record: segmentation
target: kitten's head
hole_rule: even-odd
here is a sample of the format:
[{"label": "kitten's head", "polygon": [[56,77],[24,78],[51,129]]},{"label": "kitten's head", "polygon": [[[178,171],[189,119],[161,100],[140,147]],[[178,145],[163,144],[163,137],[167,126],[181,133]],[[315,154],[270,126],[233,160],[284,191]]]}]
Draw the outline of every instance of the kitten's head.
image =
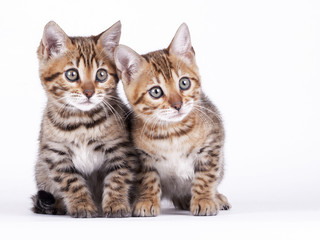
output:
[{"label": "kitten's head", "polygon": [[195,54],[191,44],[190,34],[186,24],[182,24],[176,33],[171,43],[167,49],[152,52],[142,56],[126,46],[120,45],[115,49],[115,62],[118,70],[118,74],[123,83],[126,95],[136,114],[144,119],[148,119],[153,122],[157,121],[174,122],[178,122],[184,119],[193,109],[195,104],[200,98],[201,89],[200,88],[200,78],[195,60]]},{"label": "kitten's head", "polygon": [[51,21],[45,26],[42,39],[38,50],[38,54],[40,69],[40,77],[43,85],[47,93],[48,99],[54,103],[68,109],[75,110],[88,111],[95,108],[108,99],[108,96],[113,96],[116,92],[116,88],[118,80],[113,56],[115,47],[119,44],[121,29],[121,23],[117,22],[107,30],[96,36],[86,37],[68,37],[65,33],[55,22]]}]

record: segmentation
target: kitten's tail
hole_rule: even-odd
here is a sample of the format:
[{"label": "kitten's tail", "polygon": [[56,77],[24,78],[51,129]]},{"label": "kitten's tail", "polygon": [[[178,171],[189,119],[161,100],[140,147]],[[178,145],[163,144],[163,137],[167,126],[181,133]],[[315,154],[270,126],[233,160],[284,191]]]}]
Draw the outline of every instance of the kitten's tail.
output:
[{"label": "kitten's tail", "polygon": [[67,213],[66,212],[62,199],[57,199],[50,193],[43,190],[40,190],[36,195],[32,196],[33,206],[32,210],[34,213],[43,214],[59,215],[63,215]]}]

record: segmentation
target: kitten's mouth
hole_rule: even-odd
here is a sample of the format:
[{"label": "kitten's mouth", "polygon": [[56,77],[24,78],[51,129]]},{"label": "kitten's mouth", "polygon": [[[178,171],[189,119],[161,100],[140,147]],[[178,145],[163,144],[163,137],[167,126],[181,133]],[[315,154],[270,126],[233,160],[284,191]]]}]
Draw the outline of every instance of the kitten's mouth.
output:
[{"label": "kitten's mouth", "polygon": [[72,105],[80,110],[84,111],[88,111],[92,109],[96,106],[96,102],[95,104],[92,100],[88,99],[87,100],[79,102],[73,103]]},{"label": "kitten's mouth", "polygon": [[171,122],[179,122],[183,120],[188,114],[189,113],[182,112],[178,112],[174,114],[173,114],[162,119],[163,120]]},{"label": "kitten's mouth", "polygon": [[83,105],[90,105],[94,103],[92,102],[88,99],[89,100],[85,100],[87,101],[80,103]]},{"label": "kitten's mouth", "polygon": [[79,102],[79,105],[86,106],[96,105],[96,103],[90,99],[86,99],[86,100]]},{"label": "kitten's mouth", "polygon": [[182,118],[186,116],[186,114],[181,112],[179,112],[169,117],[169,119],[173,119],[173,120],[178,118]]}]

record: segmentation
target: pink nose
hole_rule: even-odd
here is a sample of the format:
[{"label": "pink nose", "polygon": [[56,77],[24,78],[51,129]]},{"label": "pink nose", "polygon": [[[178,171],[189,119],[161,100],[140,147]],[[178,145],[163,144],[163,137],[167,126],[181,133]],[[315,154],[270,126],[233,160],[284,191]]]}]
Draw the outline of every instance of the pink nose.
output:
[{"label": "pink nose", "polygon": [[93,96],[94,92],[94,90],[89,89],[85,89],[87,90],[83,90],[85,91],[83,92],[85,96],[89,99]]},{"label": "pink nose", "polygon": [[173,105],[170,105],[178,111],[181,109],[182,103],[181,101],[177,102],[171,104]]}]

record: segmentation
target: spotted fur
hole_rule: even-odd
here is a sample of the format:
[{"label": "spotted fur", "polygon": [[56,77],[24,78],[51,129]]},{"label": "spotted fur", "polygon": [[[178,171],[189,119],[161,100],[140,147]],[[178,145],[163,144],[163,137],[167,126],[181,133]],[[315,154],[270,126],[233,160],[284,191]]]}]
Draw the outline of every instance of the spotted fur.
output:
[{"label": "spotted fur", "polygon": [[[121,26],[120,21],[98,36],[84,37],[68,37],[57,24],[51,22],[46,25],[43,37],[38,50],[38,55],[40,66],[40,76],[41,82],[47,94],[48,101],[43,116],[39,141],[39,155],[35,170],[36,181],[39,192],[33,198],[34,205],[33,211],[37,213],[50,214],[68,214],[73,217],[94,217],[98,216],[117,217],[124,217],[131,216],[132,186],[133,188],[136,154],[128,135],[128,124],[124,120],[128,110],[118,97],[116,87],[118,82],[113,57],[113,52],[119,41]],[[79,75],[79,80],[72,82],[67,79],[66,73],[70,69],[76,69]],[[96,75],[99,68],[107,71],[107,78],[105,82],[97,82]]]},{"label": "spotted fur", "polygon": [[[223,124],[219,112],[202,91],[200,77],[195,60],[194,51],[191,45],[189,30],[186,25],[182,24],[168,48],[146,54],[141,56],[128,47],[120,45],[115,51],[115,60],[119,75],[123,83],[126,95],[132,107],[134,117],[132,132],[134,142],[139,153],[141,169],[138,179],[139,196],[134,205],[133,214],[137,216],[154,216],[160,214],[160,197],[171,199],[176,208],[192,211],[192,215],[216,215],[220,209],[229,209],[230,205],[225,197],[217,191],[218,184],[222,181],[224,161],[223,157],[224,135]],[[163,95],[158,98],[152,97],[150,92],[154,87],[162,89]],[[191,82],[190,88],[184,90],[179,87],[180,81],[187,78]]]}]

